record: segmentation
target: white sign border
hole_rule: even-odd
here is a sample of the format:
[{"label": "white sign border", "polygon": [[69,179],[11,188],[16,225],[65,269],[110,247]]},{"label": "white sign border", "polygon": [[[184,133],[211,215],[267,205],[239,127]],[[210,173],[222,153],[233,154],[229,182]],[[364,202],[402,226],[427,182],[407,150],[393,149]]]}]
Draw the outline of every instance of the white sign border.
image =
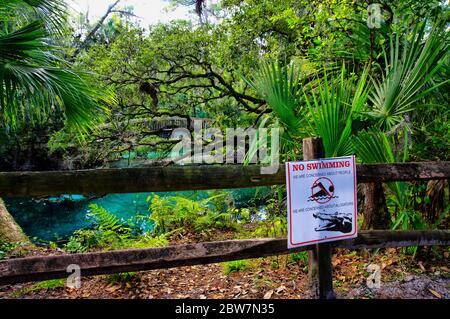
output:
[{"label": "white sign border", "polygon": [[[329,158],[322,158],[310,160],[305,160],[293,162],[285,162],[286,172],[286,185],[287,189],[288,223],[288,234],[289,232],[288,241],[288,248],[292,249],[294,248],[311,245],[319,243],[329,242],[351,238],[357,237],[357,230],[358,226],[357,221],[357,180],[356,161],[355,155],[348,156]],[[352,158],[353,163],[354,181],[354,230],[352,234],[343,235],[324,238],[322,239],[307,241],[299,243],[292,243],[292,209],[291,200],[290,173],[290,169],[289,164],[293,163],[304,162],[315,162],[325,160],[337,159],[335,158]]]}]

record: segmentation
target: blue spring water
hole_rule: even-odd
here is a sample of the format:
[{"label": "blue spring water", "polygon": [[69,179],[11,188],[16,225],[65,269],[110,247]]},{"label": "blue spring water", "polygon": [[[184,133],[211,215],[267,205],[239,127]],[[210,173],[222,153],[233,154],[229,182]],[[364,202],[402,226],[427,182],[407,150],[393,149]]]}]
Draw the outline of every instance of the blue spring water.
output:
[{"label": "blue spring water", "polygon": [[[96,204],[101,206],[118,217],[123,220],[128,220],[138,215],[150,215],[149,206],[146,200],[148,196],[156,194],[162,197],[169,196],[181,196],[193,199],[203,199],[209,196],[206,191],[187,191],[185,192],[147,193],[110,194],[100,198],[89,198],[79,195],[64,195],[57,197],[39,198],[5,198],[5,203],[8,210],[29,237],[37,241],[56,241],[66,239],[72,235],[75,230],[92,227],[93,221],[85,216],[89,213],[89,204]],[[245,207],[249,200],[259,198],[268,191],[268,188],[246,188],[244,189],[235,189],[226,191],[231,194],[235,202],[236,207]],[[149,225],[141,225],[142,229]]]}]

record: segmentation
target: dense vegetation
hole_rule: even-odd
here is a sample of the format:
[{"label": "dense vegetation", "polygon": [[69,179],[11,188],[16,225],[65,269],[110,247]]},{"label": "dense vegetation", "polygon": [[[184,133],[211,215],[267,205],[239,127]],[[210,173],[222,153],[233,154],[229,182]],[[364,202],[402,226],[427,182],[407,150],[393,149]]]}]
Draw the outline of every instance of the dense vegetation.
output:
[{"label": "dense vegetation", "polygon": [[[208,7],[204,1],[172,1],[172,5],[193,5],[198,16],[189,21],[175,21],[143,28],[133,19],[133,9],[111,6],[100,21],[91,23],[85,15],[69,17],[63,0],[7,0],[0,3],[0,170],[36,170],[104,167],[123,159],[137,163],[150,159],[163,159],[178,140],[162,139],[160,132],[147,129],[146,120],[172,117],[211,119],[213,127],[281,127],[281,157],[282,161],[302,158],[301,139],[313,135],[323,137],[327,156],[357,155],[358,161],[368,163],[438,160],[449,160],[449,64],[448,5],[438,0],[399,0],[381,3],[382,18],[378,27],[369,27],[367,1],[222,0]],[[283,236],[286,228],[283,187],[274,187],[265,201],[265,218],[259,218],[255,208],[237,209],[227,202],[226,192],[218,192],[206,200],[152,196],[148,200],[151,213],[138,217],[150,221],[154,227],[149,231],[138,230],[138,220],[122,221],[98,206],[91,206],[91,215],[96,221],[96,227],[77,231],[64,246],[67,251],[80,252],[96,249],[157,246],[167,244],[169,237],[178,234],[196,234],[209,240],[215,231],[234,231],[236,237]],[[390,183],[384,188],[378,183],[359,190],[366,202],[377,198],[376,207],[362,207],[361,228],[448,228],[448,187],[442,181],[425,183]],[[245,266],[237,263],[225,272]]]}]

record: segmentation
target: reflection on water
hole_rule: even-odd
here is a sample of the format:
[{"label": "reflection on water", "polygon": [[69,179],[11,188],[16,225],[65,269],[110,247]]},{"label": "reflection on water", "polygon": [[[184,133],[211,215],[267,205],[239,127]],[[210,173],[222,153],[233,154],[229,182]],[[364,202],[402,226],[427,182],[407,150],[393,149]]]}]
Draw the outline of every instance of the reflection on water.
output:
[{"label": "reflection on water", "polygon": [[[98,198],[89,198],[79,195],[65,195],[57,197],[39,198],[5,198],[5,203],[8,210],[29,237],[32,238],[36,237],[43,240],[50,241],[55,241],[68,238],[75,230],[83,228],[90,227],[92,222],[86,215],[89,211],[88,204],[96,204],[103,207],[123,220],[127,220],[136,216],[150,214],[146,200],[149,195],[156,194],[160,196],[181,196],[193,199],[202,199],[208,197],[208,192],[204,191],[186,191],[184,192],[148,193],[111,194]],[[227,191],[233,196],[236,207],[245,207],[249,201],[256,198],[260,198],[268,192],[268,188],[246,188],[244,189],[236,189]]]}]

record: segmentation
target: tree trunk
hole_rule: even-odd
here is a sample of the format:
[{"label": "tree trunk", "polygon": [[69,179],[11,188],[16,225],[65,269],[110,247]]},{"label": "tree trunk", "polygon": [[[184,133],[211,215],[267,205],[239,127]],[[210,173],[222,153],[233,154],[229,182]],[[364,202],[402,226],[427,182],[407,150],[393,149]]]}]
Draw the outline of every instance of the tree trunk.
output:
[{"label": "tree trunk", "polygon": [[366,183],[362,185],[364,193],[365,198],[364,217],[364,227],[366,230],[371,229],[389,229],[391,226],[391,222],[390,215],[386,203],[386,199],[384,193],[382,184],[377,182],[372,183]]},{"label": "tree trunk", "polygon": [[21,228],[7,210],[2,199],[0,197],[0,243],[14,243],[18,242],[25,243],[29,243],[30,241],[28,237],[24,233]]}]

